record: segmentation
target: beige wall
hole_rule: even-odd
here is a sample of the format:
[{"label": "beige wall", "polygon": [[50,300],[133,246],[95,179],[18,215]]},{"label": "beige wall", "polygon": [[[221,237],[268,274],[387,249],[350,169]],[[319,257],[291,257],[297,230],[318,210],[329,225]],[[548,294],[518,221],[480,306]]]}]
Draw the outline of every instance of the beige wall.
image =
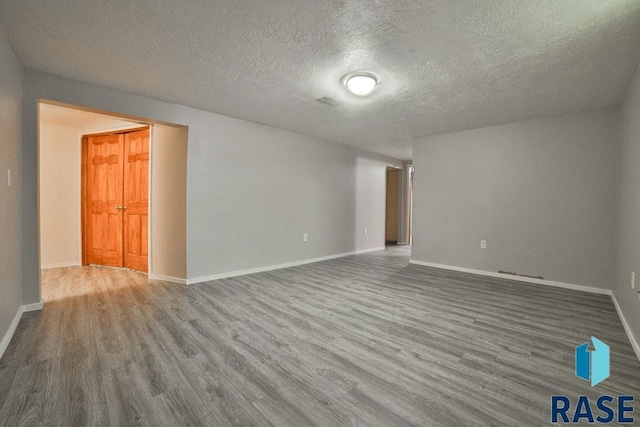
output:
[{"label": "beige wall", "polygon": [[151,246],[152,262],[150,270],[152,277],[170,279],[187,280],[186,230],[187,155],[188,129],[183,127],[174,127],[159,125],[154,125],[152,130],[151,167]]},{"label": "beige wall", "polygon": [[80,134],[78,129],[43,123],[40,126],[39,166],[40,218],[41,268],[51,268],[65,266],[80,265],[81,261],[80,238],[80,187],[81,151]]},{"label": "beige wall", "polygon": [[[140,126],[140,124],[118,125],[118,121],[114,120],[114,125],[101,130],[82,129],[46,123],[40,124],[39,173],[41,268],[81,265],[81,240],[80,236],[81,216],[80,210],[81,192],[80,182],[81,168],[81,135],[93,133],[108,129],[117,130]],[[186,280],[186,173],[188,128],[156,125],[152,129],[151,218],[151,261],[150,272],[160,278]]]},{"label": "beige wall", "polygon": [[140,127],[140,124],[124,122],[115,118],[98,128],[85,127],[91,123],[88,118],[85,124],[80,118],[73,127],[41,122],[39,126],[39,203],[40,223],[40,268],[51,268],[81,265],[81,214],[80,210],[81,198],[81,136],[86,134]]}]

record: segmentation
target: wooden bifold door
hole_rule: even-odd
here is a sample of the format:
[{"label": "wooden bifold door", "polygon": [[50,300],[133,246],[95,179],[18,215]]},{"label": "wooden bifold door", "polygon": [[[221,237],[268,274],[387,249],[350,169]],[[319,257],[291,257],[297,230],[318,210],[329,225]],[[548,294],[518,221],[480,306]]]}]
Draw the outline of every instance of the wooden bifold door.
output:
[{"label": "wooden bifold door", "polygon": [[82,175],[83,263],[128,268],[148,273],[148,221],[149,199],[149,127],[141,130],[119,132],[84,136],[82,142],[83,156]]}]

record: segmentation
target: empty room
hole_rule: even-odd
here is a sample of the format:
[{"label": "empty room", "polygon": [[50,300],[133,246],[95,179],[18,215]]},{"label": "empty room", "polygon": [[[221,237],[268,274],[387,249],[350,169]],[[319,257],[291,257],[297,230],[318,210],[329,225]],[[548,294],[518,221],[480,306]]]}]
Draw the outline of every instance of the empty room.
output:
[{"label": "empty room", "polygon": [[0,14],[0,426],[264,426],[520,426],[590,424],[640,425],[640,157],[640,0],[473,1],[311,0],[260,1],[200,0],[74,1],[2,0]]}]

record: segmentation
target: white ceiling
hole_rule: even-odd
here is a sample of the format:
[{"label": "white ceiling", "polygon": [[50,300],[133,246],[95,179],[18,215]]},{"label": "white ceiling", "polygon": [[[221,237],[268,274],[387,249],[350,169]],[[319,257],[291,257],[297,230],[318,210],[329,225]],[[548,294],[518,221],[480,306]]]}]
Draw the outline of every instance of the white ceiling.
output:
[{"label": "white ceiling", "polygon": [[[404,159],[410,159],[412,138],[619,104],[640,58],[640,0],[489,0],[485,1],[319,0],[111,0],[1,0],[0,19],[22,63],[29,68],[312,135]],[[344,74],[361,69],[379,74],[381,83],[372,96],[362,100],[345,92],[340,80]],[[342,102],[336,108],[315,101],[326,95]]]},{"label": "white ceiling", "polygon": [[75,128],[81,130],[102,131],[100,130],[124,129],[141,125],[138,123],[120,119],[112,116],[89,112],[47,104],[40,104],[39,115],[40,122],[50,124]]}]

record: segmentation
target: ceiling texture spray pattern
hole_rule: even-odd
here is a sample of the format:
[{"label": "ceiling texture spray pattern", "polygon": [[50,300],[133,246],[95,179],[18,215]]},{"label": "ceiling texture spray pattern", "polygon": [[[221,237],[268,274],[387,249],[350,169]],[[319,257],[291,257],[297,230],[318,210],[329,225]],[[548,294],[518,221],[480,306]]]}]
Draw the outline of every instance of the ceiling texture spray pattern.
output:
[{"label": "ceiling texture spray pattern", "polygon": [[[481,1],[331,0],[216,0],[80,0],[3,0],[0,4],[0,19],[22,63],[28,68],[257,122],[363,148],[401,159],[410,159],[413,138],[619,104],[640,60],[640,0],[493,0]],[[340,79],[346,74],[358,70],[374,72],[380,83],[372,95],[363,99],[347,92]],[[336,107],[315,101],[325,95],[339,102]]]}]

